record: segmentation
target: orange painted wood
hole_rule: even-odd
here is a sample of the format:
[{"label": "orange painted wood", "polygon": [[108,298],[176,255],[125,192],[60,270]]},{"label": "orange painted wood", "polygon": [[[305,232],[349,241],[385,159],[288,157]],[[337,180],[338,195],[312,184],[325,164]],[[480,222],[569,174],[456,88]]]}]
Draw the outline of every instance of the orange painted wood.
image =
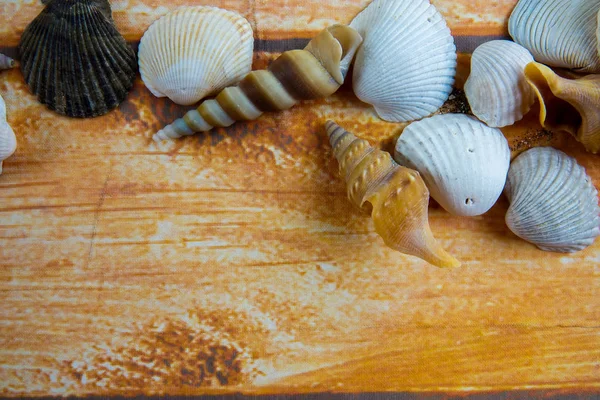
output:
[{"label": "orange painted wood", "polygon": [[[24,395],[265,393],[398,391],[473,392],[524,389],[597,390],[600,385],[600,243],[570,255],[543,252],[513,235],[502,221],[508,205],[504,197],[486,215],[473,218],[452,217],[433,202],[429,210],[432,230],[443,246],[464,263],[460,269],[444,270],[386,248],[374,231],[371,219],[351,207],[322,125],[328,117],[388,151],[404,125],[381,122],[367,105],[358,102],[347,85],[329,99],[300,104],[291,110],[171,143],[156,144],[149,139],[154,132],[188,110],[152,96],[139,80],[120,109],[90,121],[64,118],[46,109],[29,93],[18,70],[0,72],[0,93],[6,100],[9,121],[18,136],[18,151],[4,163],[0,186],[0,395]],[[306,37],[334,20],[349,20],[366,2],[350,1],[320,6],[254,2],[258,38]],[[565,134],[542,131],[533,115],[504,131],[515,154],[531,146],[552,144],[575,156],[600,187],[600,162]],[[435,1],[456,29],[488,34],[501,33],[512,2],[495,2],[488,14],[483,2]],[[183,2],[115,2],[115,16],[129,40],[137,40],[152,18]],[[42,6],[18,1],[0,4],[0,37],[13,47],[19,33]],[[458,85],[468,73],[468,57],[461,56]],[[244,2],[212,3],[249,13]],[[256,53],[255,68],[265,67],[270,55]],[[461,98],[450,101],[445,109],[461,109]],[[6,29],[8,20],[20,29]],[[274,23],[280,13],[288,18]]]}]

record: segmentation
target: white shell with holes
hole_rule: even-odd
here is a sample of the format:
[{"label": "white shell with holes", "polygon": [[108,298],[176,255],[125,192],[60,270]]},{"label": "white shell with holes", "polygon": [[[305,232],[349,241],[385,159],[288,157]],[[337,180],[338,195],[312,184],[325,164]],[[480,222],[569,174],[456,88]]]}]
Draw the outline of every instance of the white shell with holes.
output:
[{"label": "white shell with holes", "polygon": [[493,206],[503,190],[509,168],[510,152],[507,141],[499,129],[489,127],[475,118],[462,114],[447,114],[433,116],[411,124],[405,128],[395,146],[395,158],[401,165],[417,170],[424,180],[433,198],[449,212],[456,215],[471,216],[483,214]]}]

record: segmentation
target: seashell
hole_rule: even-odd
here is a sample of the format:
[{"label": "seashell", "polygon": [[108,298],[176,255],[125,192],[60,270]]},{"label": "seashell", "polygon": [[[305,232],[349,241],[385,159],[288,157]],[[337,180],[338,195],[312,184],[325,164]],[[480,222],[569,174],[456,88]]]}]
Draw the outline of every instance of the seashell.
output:
[{"label": "seashell", "polygon": [[545,127],[556,130],[564,130],[575,136],[577,140],[581,142],[589,152],[596,153],[600,152],[600,74],[586,76],[576,79],[570,79],[561,77],[548,67],[542,64],[533,62],[527,65],[525,69],[525,75],[527,80],[532,87],[540,102],[540,123]]},{"label": "seashell", "polygon": [[465,83],[464,90],[474,115],[491,127],[501,127],[511,125],[522,118],[529,110],[535,101],[535,96],[524,75],[524,67],[534,59],[527,49],[513,42],[506,40],[494,40],[478,46],[472,54],[470,75]]},{"label": "seashell", "polygon": [[0,54],[0,70],[10,69],[14,67],[15,63],[15,61],[11,58],[1,53]]},{"label": "seashell", "polygon": [[456,48],[451,34],[443,17],[428,0],[375,0],[355,17],[350,25],[363,36],[364,41],[356,56],[353,75],[353,89],[359,100],[373,105],[379,117],[387,121],[404,122],[422,118],[431,114],[440,108],[447,99],[452,90],[456,68]]},{"label": "seashell", "polygon": [[11,127],[8,123],[6,117],[6,106],[4,100],[0,94],[0,175],[2,172],[2,162],[14,153],[17,145],[16,141],[16,137]]},{"label": "seashell", "polygon": [[509,19],[509,32],[513,39],[531,52],[536,61],[552,66],[573,69],[583,72],[594,73],[600,72],[600,55],[598,51],[598,42],[597,33],[600,2],[595,0],[519,0]]},{"label": "seashell", "polygon": [[362,40],[359,34],[349,26],[335,25],[322,31],[310,41],[304,50],[293,50],[287,51],[273,61],[267,70],[252,71],[235,86],[229,87],[220,92],[215,99],[205,100],[197,109],[189,111],[184,117],[167,126],[153,136],[155,141],[175,138],[209,130],[216,126],[223,127],[232,125],[235,121],[257,119],[263,112],[289,109],[299,101],[326,97],[338,90],[344,80],[353,57]]},{"label": "seashell", "polygon": [[19,48],[21,59],[20,65],[26,82],[32,92],[37,95],[39,101],[58,113],[73,117],[92,117],[104,114],[116,107],[123,101],[134,82],[137,66],[134,52],[117,30],[112,19],[110,6],[107,0],[50,0],[41,13],[30,23],[21,37]]},{"label": "seashell", "polygon": [[339,163],[340,175],[344,177],[347,184],[349,200],[356,206],[366,211],[370,209],[377,233],[381,236],[387,246],[404,253],[419,257],[430,263],[439,267],[456,267],[461,264],[443,249],[433,236],[428,223],[428,210],[429,192],[418,172],[398,165],[393,160],[390,154],[373,147],[365,140],[359,139],[333,122],[328,120],[326,127],[333,152]]},{"label": "seashell", "polygon": [[141,77],[148,89],[157,97],[168,97],[177,104],[190,105],[209,95],[220,91],[226,87],[236,83],[250,72],[253,58],[253,33],[249,22],[237,13],[214,7],[191,6],[179,8],[154,22],[142,37],[139,48],[138,59]]},{"label": "seashell", "polygon": [[454,215],[469,216],[481,215],[492,207],[502,193],[505,183],[510,161],[510,151],[507,140],[499,129],[490,127],[472,117],[462,114],[443,114],[423,119],[406,126],[396,144],[394,158],[399,164],[418,171],[421,175],[433,197],[443,208]]},{"label": "seashell", "polygon": [[505,192],[510,202],[510,206],[505,217],[506,222],[511,231],[521,238],[534,244],[542,250],[558,252],[573,252],[581,250],[593,243],[595,238],[600,234],[600,222],[597,192],[584,168],[577,164],[575,159],[558,150],[548,147],[537,147],[529,150],[518,156],[513,162],[509,171]]}]

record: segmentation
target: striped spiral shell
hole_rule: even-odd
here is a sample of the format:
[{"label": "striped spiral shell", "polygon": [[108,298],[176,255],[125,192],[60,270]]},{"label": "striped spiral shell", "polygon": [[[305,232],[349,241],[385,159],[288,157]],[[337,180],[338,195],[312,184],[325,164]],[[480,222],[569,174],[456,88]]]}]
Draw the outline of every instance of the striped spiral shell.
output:
[{"label": "striped spiral shell", "polygon": [[[339,163],[340,175],[344,177],[347,184],[349,200],[360,209],[372,209],[371,213],[377,233],[381,236],[387,246],[404,253],[416,256],[438,267],[456,267],[461,264],[443,249],[433,236],[428,223],[428,210],[429,192],[418,172],[395,163],[390,154],[373,147],[366,141],[358,138],[331,121],[327,121],[326,127],[334,154]],[[370,203],[371,207],[367,207],[366,203]]]},{"label": "striped spiral shell", "polygon": [[267,70],[252,71],[235,86],[225,88],[213,99],[206,100],[196,109],[189,111],[184,117],[165,127],[152,137],[156,141],[176,138],[210,130],[214,127],[224,127],[232,125],[235,121],[256,119],[264,112],[284,110],[290,108],[299,101],[326,97],[334,93],[342,84],[355,53],[362,41],[361,36],[349,26],[335,25],[322,31],[302,50],[292,50],[285,52],[272,63]]}]

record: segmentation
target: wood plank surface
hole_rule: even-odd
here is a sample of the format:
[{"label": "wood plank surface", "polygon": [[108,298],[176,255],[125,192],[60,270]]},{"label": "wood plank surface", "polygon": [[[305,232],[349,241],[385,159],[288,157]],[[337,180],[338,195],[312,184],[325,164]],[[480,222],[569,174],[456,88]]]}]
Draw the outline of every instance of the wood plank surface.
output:
[{"label": "wood plank surface", "polygon": [[[370,108],[356,99],[347,85],[329,99],[302,103],[291,110],[170,143],[153,143],[150,135],[189,109],[152,96],[139,80],[120,109],[91,120],[70,120],[45,109],[29,92],[18,69],[0,73],[0,92],[7,103],[8,119],[18,137],[18,150],[4,164],[0,185],[0,395],[166,394],[415,391],[462,393],[521,389],[599,390],[600,384],[600,242],[575,255],[543,252],[510,233],[503,220],[508,204],[504,197],[484,216],[469,218],[452,217],[432,201],[429,214],[432,230],[443,246],[464,263],[461,268],[444,270],[386,248],[374,230],[371,219],[351,207],[322,125],[328,117],[388,151],[405,125],[381,122]],[[367,2],[232,1],[204,2],[240,11],[251,19],[258,40],[304,39],[331,22],[348,22]],[[513,1],[478,2],[434,0],[457,35],[502,35]],[[515,155],[533,145],[553,145],[576,157],[600,188],[600,162],[565,134],[541,130],[533,111],[525,120],[504,130]],[[113,2],[116,20],[128,39],[136,42],[152,19],[181,4],[197,2],[132,0]],[[0,39],[3,46],[15,46],[24,27],[42,8],[37,2],[16,0],[0,3]],[[254,67],[263,69],[276,53],[256,52]],[[464,110],[464,99],[458,91],[443,111]],[[460,56],[458,87],[467,75],[469,56]]]}]

